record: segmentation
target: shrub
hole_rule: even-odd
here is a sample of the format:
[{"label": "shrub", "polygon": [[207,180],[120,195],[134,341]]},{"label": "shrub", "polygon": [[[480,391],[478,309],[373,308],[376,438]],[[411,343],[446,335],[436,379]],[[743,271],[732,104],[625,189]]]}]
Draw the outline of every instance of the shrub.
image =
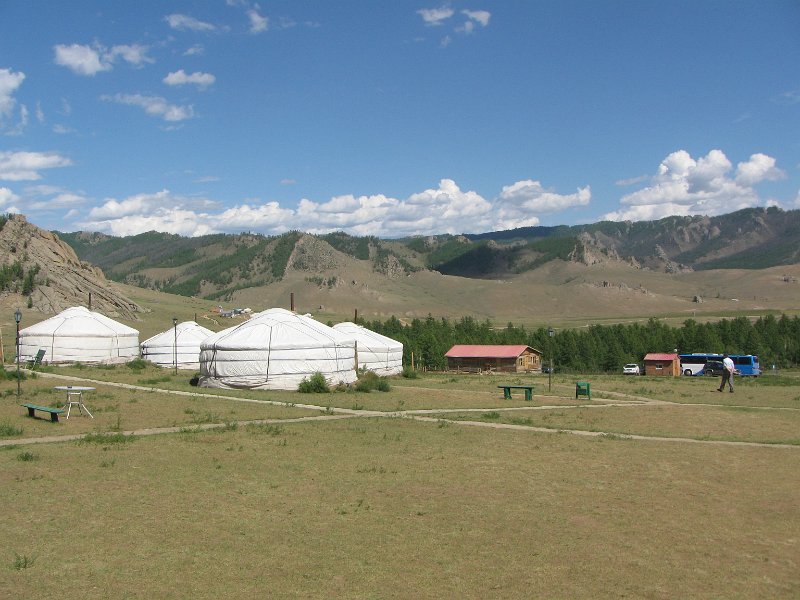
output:
[{"label": "shrub", "polygon": [[139,370],[143,369],[148,366],[149,363],[150,362],[140,358],[137,358],[125,364],[127,367],[134,370]]},{"label": "shrub", "polygon": [[20,381],[25,381],[29,378],[25,371],[21,371],[17,372],[16,370],[5,371],[5,376],[4,374],[5,379],[10,380],[17,380],[18,377]]},{"label": "shrub", "polygon": [[18,571],[29,568],[33,566],[35,562],[37,557],[35,555],[30,557],[26,555],[20,555],[15,552],[15,557],[12,565],[14,570]]},{"label": "shrub", "polygon": [[15,426],[9,423],[0,423],[0,437],[4,437],[20,435],[23,433],[23,429]]},{"label": "shrub", "polygon": [[309,378],[304,378],[298,386],[298,391],[302,393],[329,393],[330,389],[324,376],[320,372],[316,372]]},{"label": "shrub", "polygon": [[371,371],[364,371],[360,373],[359,378],[355,386],[356,391],[363,392],[368,392],[375,390],[385,392],[390,390],[390,386],[388,381]]},{"label": "shrub", "polygon": [[416,370],[413,369],[409,366],[403,366],[402,376],[407,379],[417,379],[419,376]]}]

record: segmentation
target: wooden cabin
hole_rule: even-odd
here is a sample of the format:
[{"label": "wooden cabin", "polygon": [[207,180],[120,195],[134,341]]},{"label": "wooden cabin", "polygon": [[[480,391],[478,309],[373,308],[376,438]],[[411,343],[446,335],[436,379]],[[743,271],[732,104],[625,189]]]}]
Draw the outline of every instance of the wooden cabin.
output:
[{"label": "wooden cabin", "polygon": [[524,373],[541,371],[542,365],[542,352],[526,345],[454,345],[446,354],[448,365],[448,370],[462,372],[513,372]]},{"label": "wooden cabin", "polygon": [[680,361],[679,355],[675,353],[648,353],[644,358],[644,363],[645,375],[652,376],[670,376],[675,377],[680,376],[681,372]]}]

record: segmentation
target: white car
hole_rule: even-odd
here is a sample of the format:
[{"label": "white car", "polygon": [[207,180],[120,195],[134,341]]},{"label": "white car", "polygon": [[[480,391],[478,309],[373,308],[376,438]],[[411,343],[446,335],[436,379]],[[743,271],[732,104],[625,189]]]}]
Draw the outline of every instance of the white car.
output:
[{"label": "white car", "polygon": [[640,375],[640,368],[638,364],[626,364],[623,368],[623,374],[630,375]]}]

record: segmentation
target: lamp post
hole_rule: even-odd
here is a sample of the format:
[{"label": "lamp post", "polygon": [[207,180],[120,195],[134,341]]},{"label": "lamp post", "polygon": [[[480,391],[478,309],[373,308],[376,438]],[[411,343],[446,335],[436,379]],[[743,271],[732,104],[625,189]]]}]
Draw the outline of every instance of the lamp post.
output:
[{"label": "lamp post", "polygon": [[20,358],[19,354],[20,350],[20,338],[19,333],[20,323],[22,318],[22,314],[19,308],[17,308],[14,314],[16,325],[16,360],[17,390],[17,396],[19,397],[21,393],[20,386],[20,368],[19,366],[20,362]]},{"label": "lamp post", "polygon": [[177,374],[177,324],[178,320],[177,317],[173,317],[174,341],[173,355],[174,361],[174,370],[176,376]]},{"label": "lamp post", "polygon": [[549,347],[550,361],[548,373],[548,392],[550,392],[552,388],[552,381],[553,361],[553,357],[552,340],[554,336],[555,332],[553,328],[549,327],[547,331],[549,338]]}]

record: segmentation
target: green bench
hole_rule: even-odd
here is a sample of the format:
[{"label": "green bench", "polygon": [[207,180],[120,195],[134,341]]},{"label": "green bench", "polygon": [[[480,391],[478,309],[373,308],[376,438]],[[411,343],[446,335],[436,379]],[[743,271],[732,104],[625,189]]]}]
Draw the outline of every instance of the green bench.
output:
[{"label": "green bench", "polygon": [[591,400],[590,382],[576,382],[575,398],[578,399],[579,396],[587,396]]},{"label": "green bench", "polygon": [[534,385],[499,385],[496,387],[503,389],[504,393],[504,399],[512,399],[511,390],[514,389],[520,389],[524,390],[525,398],[526,401],[531,401],[534,388]]},{"label": "green bench", "polygon": [[20,405],[28,409],[28,414],[31,418],[35,417],[34,411],[46,412],[49,413],[52,422],[58,422],[59,420],[58,415],[63,413],[64,409],[55,408],[36,405],[27,403]]}]

